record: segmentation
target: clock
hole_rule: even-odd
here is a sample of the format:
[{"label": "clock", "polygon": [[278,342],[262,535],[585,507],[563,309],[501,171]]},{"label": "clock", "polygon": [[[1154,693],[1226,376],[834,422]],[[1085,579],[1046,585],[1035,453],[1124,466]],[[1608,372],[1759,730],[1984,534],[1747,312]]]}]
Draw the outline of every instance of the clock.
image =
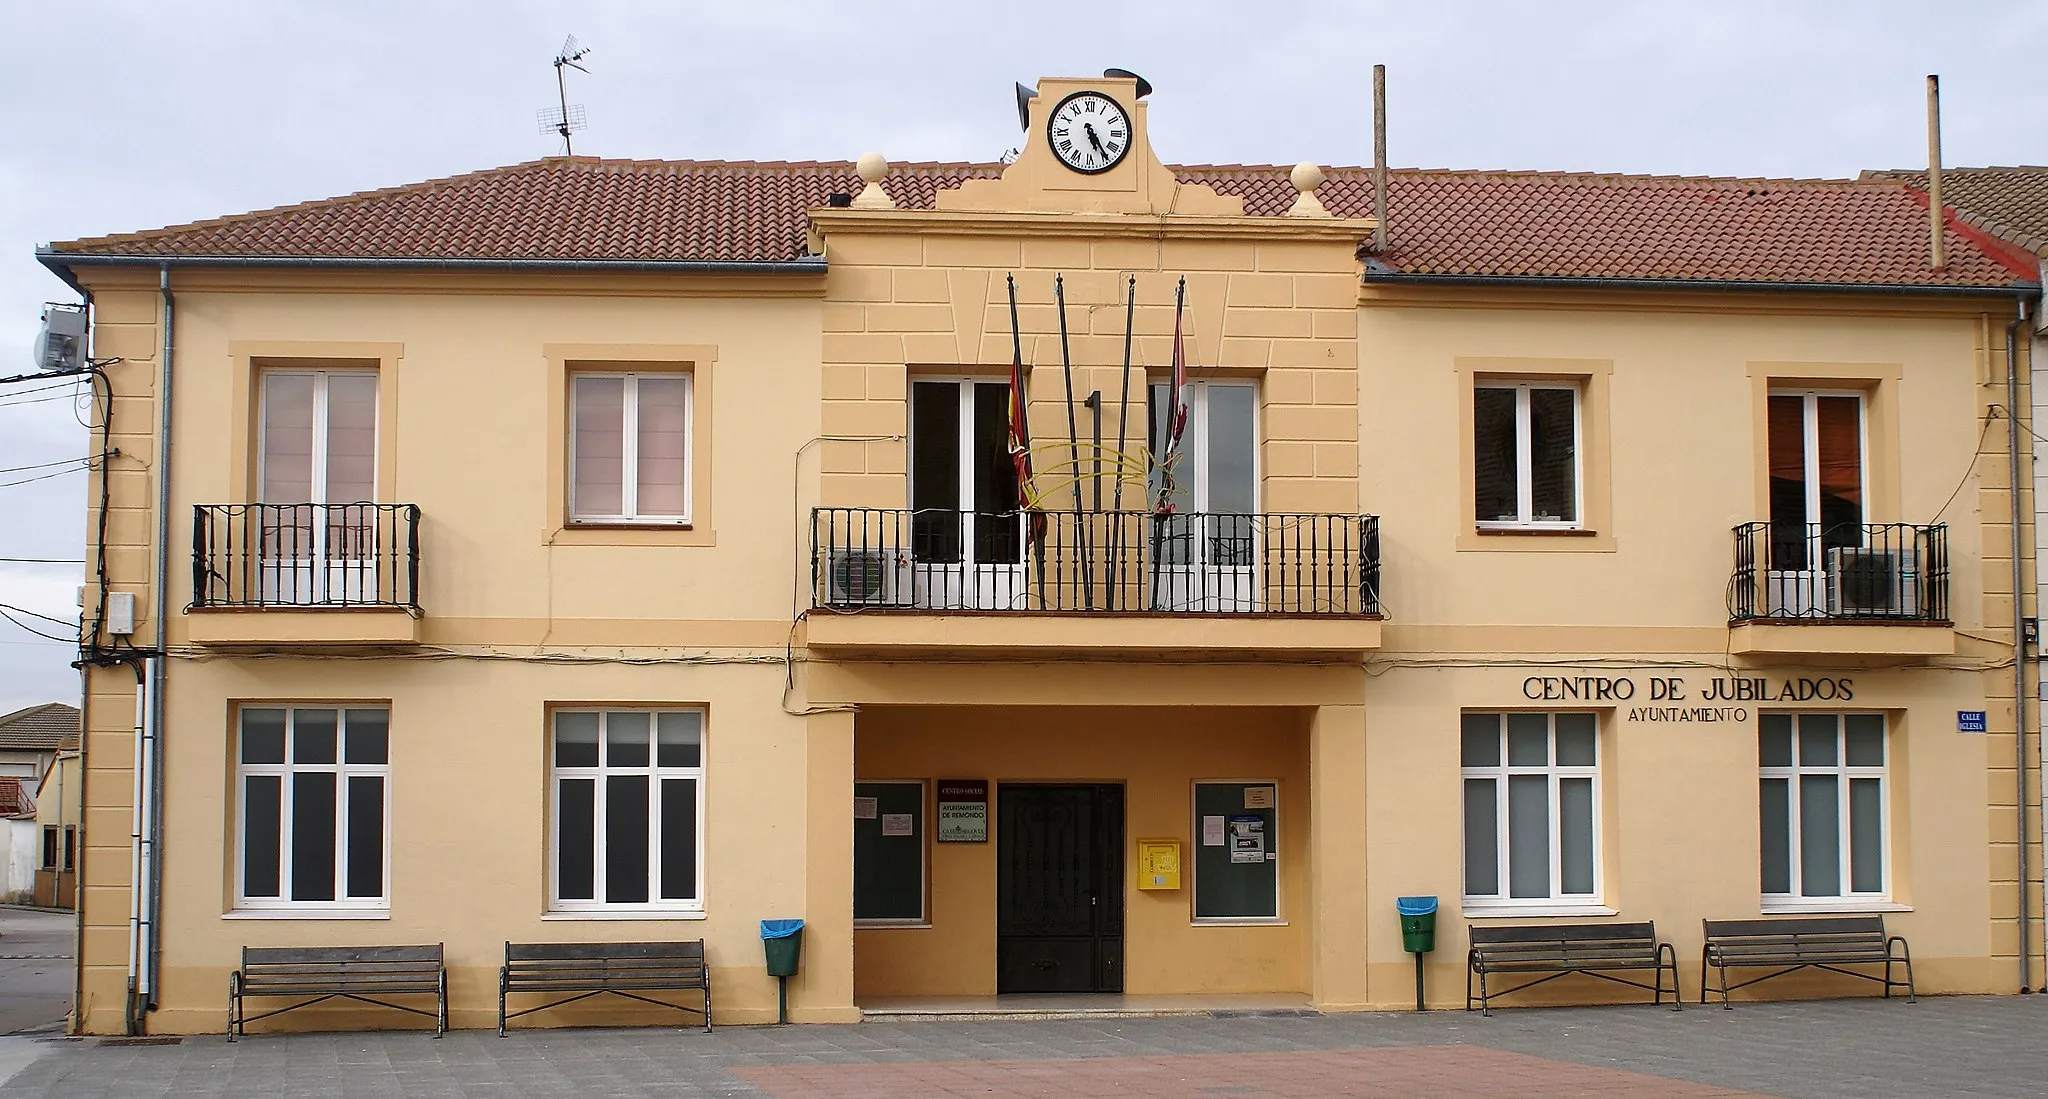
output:
[{"label": "clock", "polygon": [[1055,156],[1070,169],[1086,174],[1103,173],[1119,164],[1130,149],[1131,127],[1126,111],[1114,100],[1101,92],[1083,91],[1071,94],[1060,101],[1048,118],[1046,134],[1048,144]]}]

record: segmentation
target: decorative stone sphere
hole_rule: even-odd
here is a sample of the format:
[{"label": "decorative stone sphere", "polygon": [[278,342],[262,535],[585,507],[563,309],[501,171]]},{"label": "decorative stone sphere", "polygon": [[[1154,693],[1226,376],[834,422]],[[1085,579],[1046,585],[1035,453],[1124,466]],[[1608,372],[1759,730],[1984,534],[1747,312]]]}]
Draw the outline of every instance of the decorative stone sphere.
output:
[{"label": "decorative stone sphere", "polygon": [[1305,194],[1315,190],[1326,180],[1326,174],[1320,167],[1310,162],[1305,161],[1296,165],[1292,170],[1289,177],[1290,181],[1297,191]]},{"label": "decorative stone sphere", "polygon": [[888,162],[881,154],[874,152],[861,154],[856,163],[857,172],[864,183],[871,184],[878,182],[887,172]]}]

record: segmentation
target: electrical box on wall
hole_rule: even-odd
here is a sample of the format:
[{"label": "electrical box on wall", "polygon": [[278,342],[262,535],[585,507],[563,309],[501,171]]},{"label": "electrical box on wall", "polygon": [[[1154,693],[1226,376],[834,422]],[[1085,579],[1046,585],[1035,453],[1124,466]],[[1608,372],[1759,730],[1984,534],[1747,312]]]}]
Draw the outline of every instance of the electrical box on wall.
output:
[{"label": "electrical box on wall", "polygon": [[1181,888],[1181,842],[1176,839],[1139,839],[1137,843],[1138,853],[1138,876],[1137,887],[1141,890],[1177,890]]},{"label": "electrical box on wall", "polygon": [[108,593],[105,623],[105,631],[111,635],[122,636],[132,635],[135,631],[135,593],[119,592]]}]

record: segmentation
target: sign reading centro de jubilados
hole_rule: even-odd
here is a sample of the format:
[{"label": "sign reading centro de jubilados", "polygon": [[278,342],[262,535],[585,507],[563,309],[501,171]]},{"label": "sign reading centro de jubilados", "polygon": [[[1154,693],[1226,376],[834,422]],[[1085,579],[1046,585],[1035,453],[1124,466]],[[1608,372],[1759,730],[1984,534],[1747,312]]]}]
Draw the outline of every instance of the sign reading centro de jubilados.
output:
[{"label": "sign reading centro de jubilados", "polygon": [[[1668,704],[1630,707],[1626,711],[1627,720],[1647,722],[1700,722],[1747,721],[1749,709],[1736,703],[1813,702],[1848,702],[1854,699],[1854,679],[1847,677],[1810,677],[1775,679],[1767,677],[1712,677],[1695,701],[1720,705],[1676,705],[1693,700],[1683,677],[1647,677],[1646,700]],[[1527,699],[1539,701],[1629,702],[1639,697],[1637,682],[1631,677],[1579,676],[1531,676],[1525,679],[1521,690]]]}]

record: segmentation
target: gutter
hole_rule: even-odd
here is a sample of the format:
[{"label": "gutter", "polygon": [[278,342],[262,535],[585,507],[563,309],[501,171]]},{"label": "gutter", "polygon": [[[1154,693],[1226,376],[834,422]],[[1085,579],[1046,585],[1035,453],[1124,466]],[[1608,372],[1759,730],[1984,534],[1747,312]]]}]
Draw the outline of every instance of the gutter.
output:
[{"label": "gutter", "polygon": [[166,270],[172,267],[209,268],[292,268],[504,272],[709,273],[819,275],[827,268],[823,256],[783,261],[663,260],[493,259],[471,258],[225,255],[187,256],[68,253],[40,247],[36,253],[37,260],[59,277],[76,286],[71,270],[76,267],[151,266]]},{"label": "gutter", "polygon": [[1539,289],[1661,290],[1732,292],[1772,292],[2018,298],[2030,299],[2042,293],[2040,284],[2018,282],[2002,286],[1957,286],[1765,281],[1751,280],[1470,275],[1464,274],[1412,274],[1392,271],[1371,260],[1361,279],[1368,285],[1398,285],[1496,287]]}]

